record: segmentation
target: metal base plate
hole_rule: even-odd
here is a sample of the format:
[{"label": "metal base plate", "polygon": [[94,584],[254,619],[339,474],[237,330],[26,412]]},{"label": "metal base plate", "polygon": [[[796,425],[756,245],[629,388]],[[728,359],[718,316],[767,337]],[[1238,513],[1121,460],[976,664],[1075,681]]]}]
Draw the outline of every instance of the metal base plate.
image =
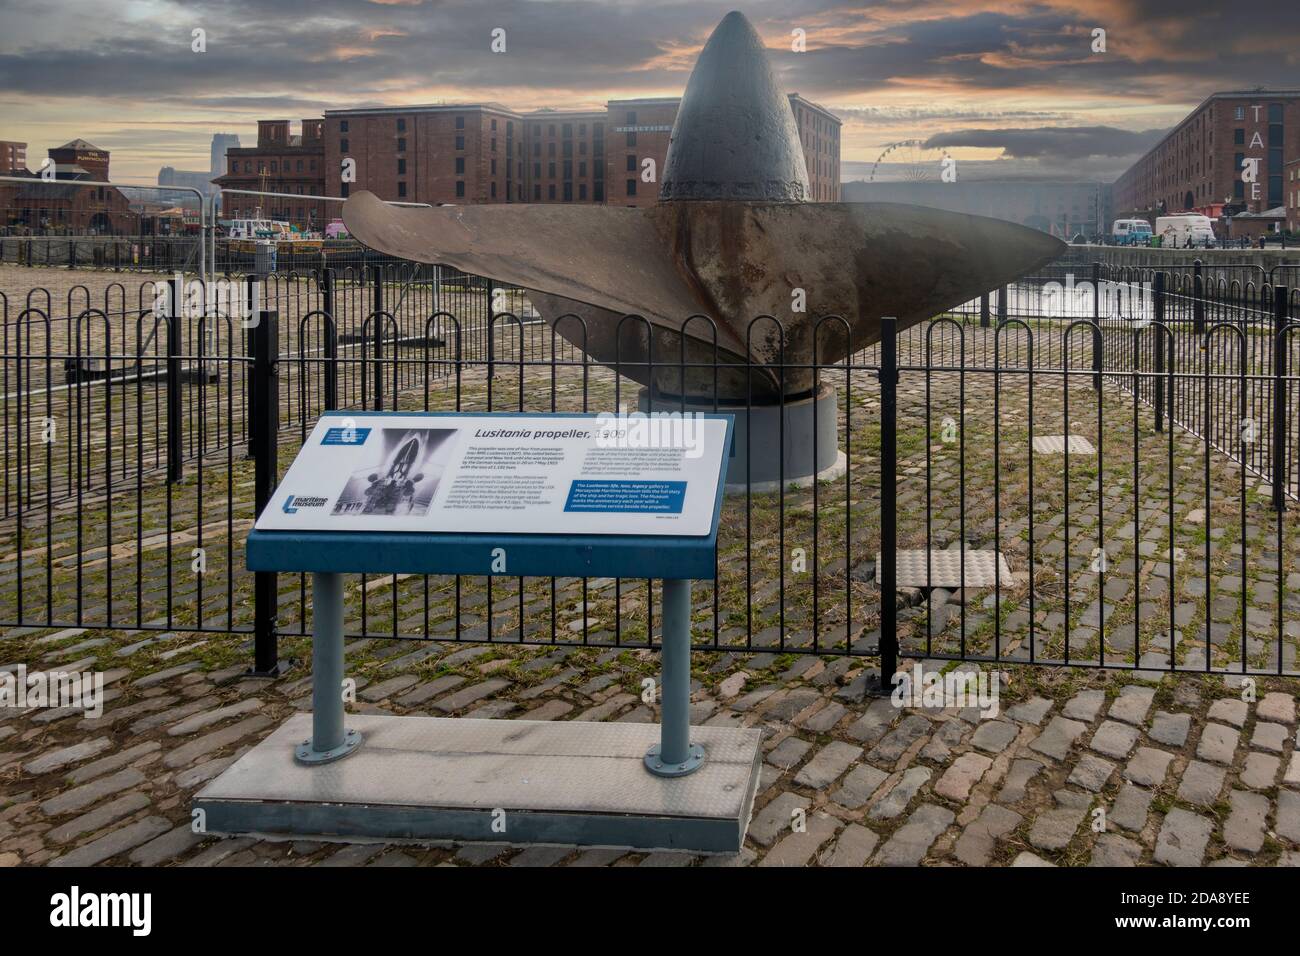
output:
[{"label": "metal base plate", "polygon": [[365,736],[365,744],[344,761],[310,766],[296,763],[293,752],[311,733],[311,714],[296,714],[204,788],[193,803],[205,811],[207,832],[468,842],[583,845],[725,853],[739,851],[749,820],[759,775],[761,731],[694,726],[691,737],[708,753],[708,761],[690,776],[669,779],[647,774],[644,755],[659,738],[659,726],[651,724],[348,715],[348,725]]},{"label": "metal base plate", "polygon": [[322,764],[341,759],[353,752],[362,744],[363,737],[356,729],[346,729],[343,741],[338,747],[323,751],[318,751],[313,748],[313,742],[310,738],[299,744],[294,753],[294,759],[303,764]]},{"label": "metal base plate", "polygon": [[699,744],[691,744],[688,748],[688,755],[685,761],[677,764],[665,764],[660,757],[660,745],[656,744],[649,749],[644,758],[645,767],[652,775],[669,778],[686,776],[696,771],[705,763],[706,757],[704,749]]}]

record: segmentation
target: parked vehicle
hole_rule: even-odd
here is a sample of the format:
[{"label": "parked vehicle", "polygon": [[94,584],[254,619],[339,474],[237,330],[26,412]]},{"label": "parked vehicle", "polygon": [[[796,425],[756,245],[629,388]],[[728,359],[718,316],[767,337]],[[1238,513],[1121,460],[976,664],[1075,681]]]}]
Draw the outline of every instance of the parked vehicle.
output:
[{"label": "parked vehicle", "polygon": [[1163,246],[1173,248],[1209,247],[1215,244],[1216,239],[1211,220],[1202,214],[1184,213],[1157,218],[1156,222],[1155,233],[1161,237]]},{"label": "parked vehicle", "polygon": [[1152,235],[1151,225],[1145,220],[1139,219],[1119,219],[1114,222],[1112,229],[1112,239],[1118,245],[1149,245]]}]

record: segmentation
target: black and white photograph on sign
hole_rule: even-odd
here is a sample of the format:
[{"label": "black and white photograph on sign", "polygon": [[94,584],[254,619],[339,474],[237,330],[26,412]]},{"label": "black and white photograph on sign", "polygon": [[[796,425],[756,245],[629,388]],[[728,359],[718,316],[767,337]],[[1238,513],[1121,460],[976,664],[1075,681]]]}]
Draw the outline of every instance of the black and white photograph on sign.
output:
[{"label": "black and white photograph on sign", "polygon": [[421,516],[426,514],[438,486],[443,469],[432,462],[437,450],[456,433],[455,429],[407,428],[383,428],[378,430],[378,441],[374,442],[374,458],[363,467],[354,472],[337,499],[332,514],[337,515],[370,515]]}]

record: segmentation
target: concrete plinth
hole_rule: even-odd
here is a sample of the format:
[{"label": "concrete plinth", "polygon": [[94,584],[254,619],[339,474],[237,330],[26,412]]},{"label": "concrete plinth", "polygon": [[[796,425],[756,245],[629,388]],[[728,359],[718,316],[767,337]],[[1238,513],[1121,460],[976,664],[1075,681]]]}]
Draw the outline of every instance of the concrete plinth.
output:
[{"label": "concrete plinth", "polygon": [[660,742],[660,727],[654,724],[540,721],[350,715],[347,722],[362,734],[366,743],[343,761],[309,766],[294,761],[294,748],[311,733],[311,715],[298,713],[199,792],[193,806],[205,812],[207,833],[274,835],[626,847],[639,850],[667,849],[717,853],[738,852],[748,825],[759,774],[761,733],[757,730],[695,727],[690,737],[707,751],[707,761],[689,777],[663,778],[647,773],[643,760],[648,748]]},{"label": "concrete plinth", "polygon": [[640,411],[650,413],[719,413],[735,415],[733,447],[730,451],[726,480],[726,494],[743,494],[747,487],[754,493],[778,491],[783,479],[786,487],[807,487],[815,480],[832,480],[846,471],[846,456],[838,448],[837,392],[830,383],[823,383],[816,397],[789,399],[782,405],[752,405],[719,401],[716,410],[712,400],[703,401],[657,394],[651,404],[648,389],[640,389],[638,401]]}]

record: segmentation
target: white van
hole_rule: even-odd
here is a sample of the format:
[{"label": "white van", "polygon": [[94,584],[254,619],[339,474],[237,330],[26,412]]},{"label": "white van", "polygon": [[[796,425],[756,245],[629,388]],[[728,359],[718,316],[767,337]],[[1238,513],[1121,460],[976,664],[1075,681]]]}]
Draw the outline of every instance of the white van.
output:
[{"label": "white van", "polygon": [[1202,214],[1185,213],[1157,218],[1155,232],[1161,239],[1162,246],[1172,248],[1208,247],[1215,243],[1215,236],[1211,220]]},{"label": "white van", "polygon": [[1150,225],[1145,219],[1120,219],[1113,222],[1112,233],[1112,240],[1119,245],[1148,245],[1152,234]]}]

